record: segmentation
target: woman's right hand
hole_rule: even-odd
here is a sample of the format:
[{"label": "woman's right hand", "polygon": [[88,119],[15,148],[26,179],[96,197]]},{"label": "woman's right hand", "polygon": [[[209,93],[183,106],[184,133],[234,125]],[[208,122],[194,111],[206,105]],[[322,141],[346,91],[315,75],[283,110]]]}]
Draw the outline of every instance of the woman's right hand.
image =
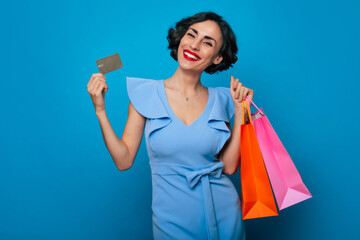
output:
[{"label": "woman's right hand", "polygon": [[104,102],[105,96],[105,92],[109,89],[106,82],[106,77],[101,73],[93,73],[87,85],[87,88],[93,103],[96,112],[104,111],[105,109],[105,100]]}]

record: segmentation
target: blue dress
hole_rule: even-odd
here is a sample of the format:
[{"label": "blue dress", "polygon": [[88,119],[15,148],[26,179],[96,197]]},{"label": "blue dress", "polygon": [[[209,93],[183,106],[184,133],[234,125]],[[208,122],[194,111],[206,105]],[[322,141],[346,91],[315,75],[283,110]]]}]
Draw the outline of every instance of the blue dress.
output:
[{"label": "blue dress", "polygon": [[237,191],[230,179],[222,173],[223,163],[214,157],[222,148],[231,133],[224,121],[229,122],[234,114],[234,105],[228,88],[222,87],[208,87],[209,97],[206,107],[200,116],[191,125],[186,125],[174,114],[167,100],[165,89],[164,80],[160,80],[126,77],[128,95],[135,109],[146,118],[144,130],[152,177],[152,203],[153,237],[157,240],[179,239],[184,240],[190,239],[231,240],[245,239],[245,229],[240,206],[240,201]]}]

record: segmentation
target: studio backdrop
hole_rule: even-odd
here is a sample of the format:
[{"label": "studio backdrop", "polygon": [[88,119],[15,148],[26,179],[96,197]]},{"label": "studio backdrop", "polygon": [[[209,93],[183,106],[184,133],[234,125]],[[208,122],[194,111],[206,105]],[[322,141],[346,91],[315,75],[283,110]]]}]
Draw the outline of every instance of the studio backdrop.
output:
[{"label": "studio backdrop", "polygon": [[[202,84],[212,87],[230,87],[230,76],[235,76],[246,86],[254,90],[254,102],[263,109],[292,159],[313,197],[279,212],[279,216],[245,220],[247,239],[299,240],[308,239],[358,239],[359,194],[358,185],[359,154],[358,147],[359,124],[358,97],[360,77],[360,3],[354,0],[336,1],[309,0],[294,2],[281,0],[231,1],[99,1],[8,1],[0,0],[1,35],[0,54],[1,83],[0,106],[0,239],[152,239],[151,176],[144,137],[133,165],[127,172],[118,170],[105,146],[100,127],[87,87],[91,74],[98,72],[96,60],[119,52],[124,67],[107,74],[108,90],[105,97],[106,113],[117,136],[121,137],[127,118],[129,100],[126,89],[126,76],[153,79],[166,79],[175,72],[178,63],[171,58],[166,39],[168,29],[181,19],[202,11],[214,11],[228,21],[236,35],[238,46],[238,60],[232,69],[213,75],[202,74]],[[240,170],[230,177],[240,195]]]}]

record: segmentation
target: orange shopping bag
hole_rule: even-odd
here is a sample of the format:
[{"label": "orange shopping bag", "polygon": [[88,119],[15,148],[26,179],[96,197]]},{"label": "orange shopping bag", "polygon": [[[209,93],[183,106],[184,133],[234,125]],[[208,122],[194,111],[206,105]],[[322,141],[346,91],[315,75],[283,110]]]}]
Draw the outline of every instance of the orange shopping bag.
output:
[{"label": "orange shopping bag", "polygon": [[244,114],[245,110],[244,106],[244,102],[246,103],[248,111],[248,117],[250,114],[250,109],[246,100],[242,102],[243,112],[243,125],[241,125],[241,183],[242,191],[241,200],[242,218],[245,219],[258,218],[278,215],[277,209],[265,166],[252,122],[251,118],[248,118],[250,123],[246,124]]}]

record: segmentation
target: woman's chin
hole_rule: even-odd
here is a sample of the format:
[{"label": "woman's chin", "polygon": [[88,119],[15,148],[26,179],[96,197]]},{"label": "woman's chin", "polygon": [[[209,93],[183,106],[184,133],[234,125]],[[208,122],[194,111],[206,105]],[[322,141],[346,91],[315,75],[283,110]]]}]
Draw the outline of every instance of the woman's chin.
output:
[{"label": "woman's chin", "polygon": [[202,71],[196,68],[194,68],[194,65],[190,62],[186,63],[188,62],[181,62],[180,64],[179,62],[179,67],[184,70],[187,71]]},{"label": "woman's chin", "polygon": [[190,67],[184,66],[179,65],[181,66],[179,66],[183,71],[194,72],[200,72],[200,70]]}]

